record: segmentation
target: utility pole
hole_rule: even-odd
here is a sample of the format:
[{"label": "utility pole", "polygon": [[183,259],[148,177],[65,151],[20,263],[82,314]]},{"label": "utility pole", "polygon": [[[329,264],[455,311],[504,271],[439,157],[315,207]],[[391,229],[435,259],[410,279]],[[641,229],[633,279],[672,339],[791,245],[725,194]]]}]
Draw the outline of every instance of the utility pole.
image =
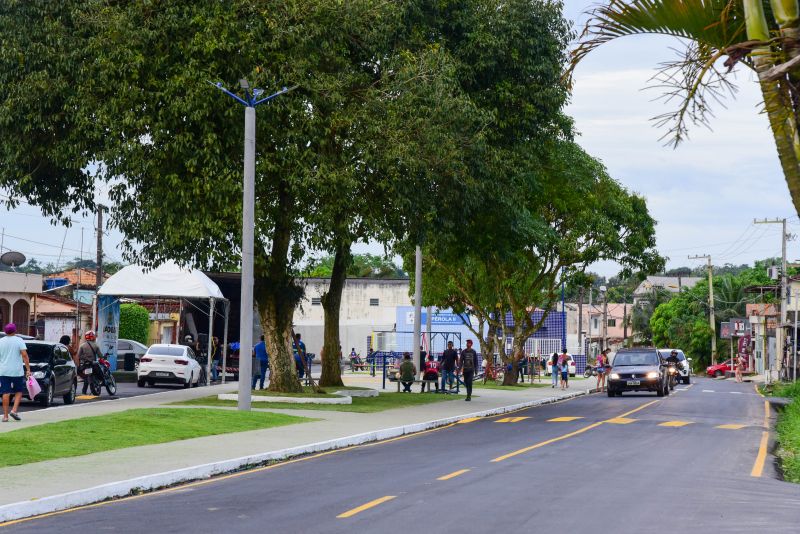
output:
[{"label": "utility pole", "polygon": [[715,313],[713,287],[713,268],[710,255],[697,255],[693,256],[688,256],[688,260],[697,259],[706,259],[707,261],[709,292],[709,318],[712,336],[711,338],[712,346],[711,353],[712,361],[712,365],[716,365],[717,357],[716,331],[715,320]]},{"label": "utility pole", "polygon": [[[238,398],[237,409],[247,411],[251,410],[251,387],[250,380],[252,369],[251,354],[253,350],[252,330],[253,324],[254,249],[255,173],[256,123],[255,107],[295,88],[284,88],[280,91],[264,98],[260,98],[264,90],[254,88],[251,92],[250,84],[245,78],[238,82],[245,95],[244,99],[227,90],[221,82],[211,84],[241,104],[245,106],[243,188],[242,239],[241,260],[242,264],[241,277],[240,336],[240,348]],[[214,308],[214,300],[211,299],[209,318],[209,346],[212,331]],[[211,351],[209,351],[208,360],[212,359]]]},{"label": "utility pole", "polygon": [[627,303],[625,300],[623,311],[623,346],[626,347],[628,346],[627,339],[628,334],[627,323],[628,316],[627,315]]},{"label": "utility pole", "polygon": [[754,219],[754,224],[782,224],[782,263],[780,283],[780,312],[779,321],[776,330],[776,360],[775,365],[778,376],[780,376],[785,348],[785,336],[784,325],[786,321],[787,287],[787,232],[786,228],[787,222],[786,218],[765,219],[761,220]]},{"label": "utility pole", "polygon": [[421,324],[422,281],[422,254],[421,247],[417,244],[415,254],[415,285],[414,308],[414,322],[413,345],[412,347],[413,351],[412,361],[419,362],[420,356],[420,345],[422,329]]},{"label": "utility pole", "polygon": [[98,291],[103,282],[103,220],[102,216],[104,207],[101,205],[97,205],[97,255],[96,262],[97,266],[96,271],[96,288]]},{"label": "utility pole", "polygon": [[602,349],[604,350],[608,348],[607,331],[607,312],[608,308],[607,305],[608,303],[607,290],[606,286],[601,286],[600,290],[603,296],[603,312],[602,337]]}]

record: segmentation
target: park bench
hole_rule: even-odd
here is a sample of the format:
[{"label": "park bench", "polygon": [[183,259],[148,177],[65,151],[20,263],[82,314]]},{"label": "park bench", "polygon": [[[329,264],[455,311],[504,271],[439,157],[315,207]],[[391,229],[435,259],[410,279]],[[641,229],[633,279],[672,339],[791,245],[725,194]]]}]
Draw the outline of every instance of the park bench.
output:
[{"label": "park bench", "polygon": [[[438,383],[438,380],[422,380],[414,379],[412,386],[412,391],[415,384],[425,384],[425,390],[430,393],[430,384],[434,384],[435,387]],[[401,390],[402,383],[400,380],[396,380],[397,386],[397,392],[399,393]]]}]

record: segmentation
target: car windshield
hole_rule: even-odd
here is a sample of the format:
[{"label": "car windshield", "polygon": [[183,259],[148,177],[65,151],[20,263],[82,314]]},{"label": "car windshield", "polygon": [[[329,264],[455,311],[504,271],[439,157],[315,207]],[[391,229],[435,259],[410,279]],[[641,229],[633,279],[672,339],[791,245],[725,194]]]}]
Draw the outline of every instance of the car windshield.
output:
[{"label": "car windshield", "polygon": [[185,353],[183,347],[157,346],[151,346],[148,351],[147,355],[154,355],[177,356],[181,356]]},{"label": "car windshield", "polygon": [[[678,351],[676,354],[677,361],[683,361],[686,359],[684,354],[683,353]],[[659,351],[664,358],[669,358],[671,355],[671,351],[667,350],[661,350],[663,351]]]},{"label": "car windshield", "polygon": [[659,365],[658,356],[653,352],[633,352],[627,353],[618,353],[613,362],[613,367],[622,366],[636,366]]},{"label": "car windshield", "polygon": [[48,363],[52,352],[52,346],[43,344],[27,343],[27,352],[30,362],[35,363]]}]

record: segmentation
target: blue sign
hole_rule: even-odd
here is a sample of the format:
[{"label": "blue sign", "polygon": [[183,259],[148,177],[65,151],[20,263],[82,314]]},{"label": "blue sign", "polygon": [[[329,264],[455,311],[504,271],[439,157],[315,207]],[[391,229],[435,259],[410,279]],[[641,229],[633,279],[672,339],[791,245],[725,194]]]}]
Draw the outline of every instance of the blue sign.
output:
[{"label": "blue sign", "polygon": [[97,340],[101,353],[107,357],[111,365],[111,371],[117,370],[117,343],[119,328],[120,310],[120,306],[118,298],[111,296],[99,296],[97,300],[98,311],[97,312]]}]

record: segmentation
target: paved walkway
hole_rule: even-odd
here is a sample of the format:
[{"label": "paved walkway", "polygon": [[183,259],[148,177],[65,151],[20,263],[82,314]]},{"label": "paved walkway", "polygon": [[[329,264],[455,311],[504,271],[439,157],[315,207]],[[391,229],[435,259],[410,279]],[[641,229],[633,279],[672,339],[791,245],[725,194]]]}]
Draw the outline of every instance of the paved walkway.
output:
[{"label": "paved walkway", "polygon": [[[411,424],[464,415],[494,408],[584,391],[594,386],[595,380],[574,381],[570,390],[531,388],[512,392],[487,389],[476,389],[472,403],[456,400],[372,413],[362,413],[293,409],[269,411],[305,416],[320,419],[313,422],[283,427],[216,436],[211,436],[162,444],[143,446],[0,469],[0,479],[15,482],[3,484],[0,490],[0,505],[40,498],[162,472],[310,444],[353,435]],[[236,391],[234,383],[203,388],[167,392],[139,397],[43,410],[26,414],[22,423],[0,425],[2,431],[67,419],[106,414],[134,408],[148,408],[222,392]],[[379,386],[375,378],[367,376],[345,376],[346,384],[354,386]],[[392,383],[386,391],[395,391]]]}]

